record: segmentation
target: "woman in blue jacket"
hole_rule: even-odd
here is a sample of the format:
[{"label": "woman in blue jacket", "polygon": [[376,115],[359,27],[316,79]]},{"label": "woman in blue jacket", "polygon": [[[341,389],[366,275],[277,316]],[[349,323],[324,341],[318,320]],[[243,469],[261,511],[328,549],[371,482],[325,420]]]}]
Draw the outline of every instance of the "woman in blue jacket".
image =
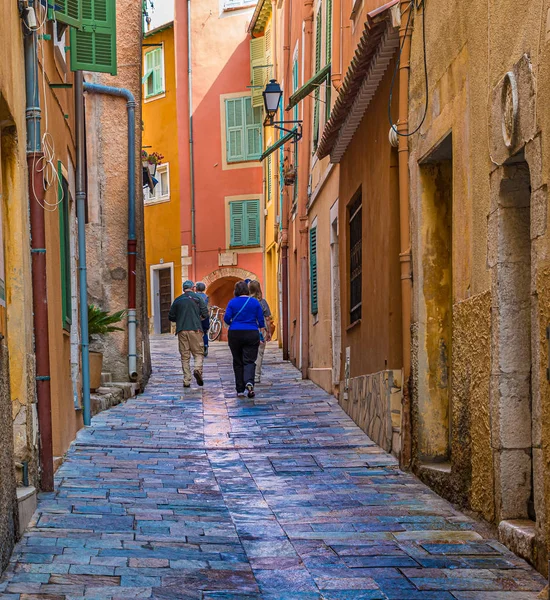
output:
[{"label": "woman in blue jacket", "polygon": [[257,299],[249,296],[248,284],[244,281],[238,281],[235,286],[234,297],[228,304],[224,317],[225,324],[229,325],[228,340],[233,357],[233,364],[237,395],[243,397],[246,389],[250,399],[255,396],[254,387],[256,362],[260,341],[260,330],[262,330],[265,338],[265,322],[262,307]]}]

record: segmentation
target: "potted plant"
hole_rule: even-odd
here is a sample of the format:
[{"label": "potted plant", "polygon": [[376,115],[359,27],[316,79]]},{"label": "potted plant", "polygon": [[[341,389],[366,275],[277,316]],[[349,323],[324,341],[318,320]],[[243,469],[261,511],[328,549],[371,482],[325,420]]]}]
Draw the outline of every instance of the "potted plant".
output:
[{"label": "potted plant", "polygon": [[[90,342],[97,341],[93,336],[103,335],[117,331],[123,331],[123,329],[114,325],[119,322],[124,318],[125,314],[124,310],[119,311],[111,314],[93,305],[88,305],[88,330]],[[90,351],[89,355],[90,371],[90,388],[92,392],[101,386],[101,376],[103,364],[103,352]]]},{"label": "potted plant", "polygon": [[152,152],[154,153],[149,154],[147,159],[148,161],[149,173],[153,176],[156,174],[156,170],[158,165],[162,163],[164,156],[157,152]]}]

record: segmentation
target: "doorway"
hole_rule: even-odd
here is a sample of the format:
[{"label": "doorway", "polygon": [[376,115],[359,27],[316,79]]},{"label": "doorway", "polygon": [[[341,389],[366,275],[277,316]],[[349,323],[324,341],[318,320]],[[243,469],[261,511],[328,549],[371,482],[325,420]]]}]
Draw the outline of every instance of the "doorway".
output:
[{"label": "doorway", "polygon": [[151,274],[153,321],[154,334],[161,334],[170,333],[171,329],[171,324],[168,317],[169,312],[173,299],[173,263],[163,265],[155,265],[151,267]]}]

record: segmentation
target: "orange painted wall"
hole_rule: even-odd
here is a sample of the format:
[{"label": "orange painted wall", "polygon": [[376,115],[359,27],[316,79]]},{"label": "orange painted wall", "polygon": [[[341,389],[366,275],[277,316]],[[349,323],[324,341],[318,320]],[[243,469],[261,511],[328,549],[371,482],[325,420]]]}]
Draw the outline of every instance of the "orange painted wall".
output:
[{"label": "orange painted wall", "polygon": [[[143,146],[148,153],[158,151],[165,157],[163,162],[169,164],[170,188],[170,200],[158,203],[145,205],[145,236],[148,302],[148,316],[152,316],[150,266],[159,264],[162,259],[164,264],[174,262],[174,293],[176,297],[182,285],[180,235],[179,225],[180,213],[180,196],[181,192],[178,153],[178,136],[175,131],[177,120],[175,48],[174,43],[174,27],[170,26],[162,31],[145,37],[144,44],[163,44],[164,52],[164,64],[165,94],[144,100],[142,106],[142,117],[144,125],[143,136]],[[153,47],[144,45],[143,55]]]},{"label": "orange painted wall", "polygon": [[[228,198],[243,196],[261,199],[261,221],[263,221],[263,195],[262,168],[258,161],[224,165],[225,156],[223,96],[229,94],[250,95],[250,71],[249,38],[245,28],[252,15],[252,9],[225,12],[220,10],[219,0],[205,0],[191,4],[191,24],[192,88],[196,229],[196,249],[194,258],[191,240],[191,216],[189,160],[188,111],[187,50],[187,2],[176,0],[176,15],[178,110],[180,173],[182,178],[181,231],[181,244],[187,246],[194,263],[189,270],[189,278],[200,280],[219,268],[219,253],[229,249],[229,228],[226,204]],[[259,247],[244,250],[236,249],[238,256],[237,267],[253,273],[263,282],[263,249]]]}]

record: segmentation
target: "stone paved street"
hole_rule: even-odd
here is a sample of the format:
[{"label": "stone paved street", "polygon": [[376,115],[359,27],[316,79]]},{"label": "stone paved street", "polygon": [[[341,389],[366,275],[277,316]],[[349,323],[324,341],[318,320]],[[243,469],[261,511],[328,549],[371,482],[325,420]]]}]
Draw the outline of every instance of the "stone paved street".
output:
[{"label": "stone paved street", "polygon": [[154,374],[145,394],[94,418],[92,427],[80,433],[57,475],[56,493],[43,495],[32,525],[19,544],[0,587],[1,600],[60,600],[64,599],[125,600],[134,598],[227,600],[292,599],[534,600],[545,584],[543,578],[496,541],[484,538],[479,525],[453,508],[410,475],[399,472],[394,458],[382,452],[345,414],[334,399],[309,382],[302,382],[295,368],[282,362],[275,347],[267,353],[264,382],[255,401],[235,398],[229,352],[225,345],[216,345],[206,363],[205,390],[184,391],[174,338],[153,339]]}]

